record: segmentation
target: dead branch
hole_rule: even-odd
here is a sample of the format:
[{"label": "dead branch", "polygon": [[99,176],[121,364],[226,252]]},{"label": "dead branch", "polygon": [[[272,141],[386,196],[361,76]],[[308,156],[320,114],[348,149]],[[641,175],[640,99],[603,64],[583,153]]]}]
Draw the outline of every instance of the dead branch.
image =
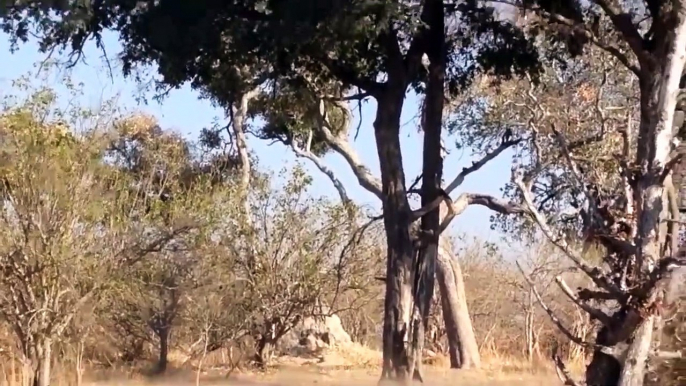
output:
[{"label": "dead branch", "polygon": [[547,223],[547,222],[536,208],[531,197],[531,191],[529,187],[530,182],[525,182],[519,173],[513,169],[515,185],[519,188],[524,200],[524,203],[532,217],[546,237],[556,246],[578,267],[588,276],[601,288],[605,289],[609,292],[614,295],[616,299],[623,299],[627,296],[610,280],[608,275],[599,267],[592,266],[585,262],[582,257],[573,251],[564,239],[555,237],[552,230]]},{"label": "dead branch", "polygon": [[662,351],[658,350],[653,352],[653,356],[658,359],[663,360],[668,360],[679,359],[683,357],[682,353],[679,351],[672,352],[668,351]]},{"label": "dead branch", "polygon": [[558,275],[555,279],[556,282],[561,289],[564,294],[578,306],[593,317],[598,320],[606,326],[610,326],[611,318],[606,314],[604,312],[585,303],[570,289],[562,277]]},{"label": "dead branch", "polygon": [[539,304],[548,315],[553,323],[557,326],[559,330],[573,342],[583,347],[589,348],[593,348],[598,347],[591,343],[585,341],[571,332],[545,303],[542,298],[535,285],[531,279],[524,271],[518,261],[515,262],[522,275],[529,285],[537,300]]}]

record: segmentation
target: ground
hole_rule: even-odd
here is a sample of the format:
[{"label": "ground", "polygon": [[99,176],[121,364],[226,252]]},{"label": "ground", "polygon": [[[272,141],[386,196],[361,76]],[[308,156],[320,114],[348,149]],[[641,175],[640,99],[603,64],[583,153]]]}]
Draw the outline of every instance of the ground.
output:
[{"label": "ground", "polygon": [[[377,386],[379,371],[370,369],[364,370],[324,370],[316,368],[300,367],[287,367],[274,370],[267,374],[243,374],[233,375],[228,378],[221,376],[212,376],[208,374],[202,377],[199,385],[216,386],[222,385],[241,386],[305,386],[309,385],[326,386]],[[559,380],[550,374],[505,374],[483,370],[452,370],[440,368],[427,369],[425,386],[450,386],[454,385],[471,386],[547,386],[560,384]],[[176,386],[192,386],[196,385],[195,375],[188,373],[177,373],[163,378],[152,380],[111,380],[89,383],[85,386],[155,386],[159,385]]]},{"label": "ground", "polygon": [[[147,378],[141,375],[141,371],[131,371],[131,376],[122,376],[122,371],[95,374],[90,371],[90,382],[84,382],[84,386],[256,386],[377,386],[380,374],[381,356],[380,352],[355,343],[350,343],[329,348],[307,357],[283,356],[276,359],[267,372],[233,371],[228,378],[225,368],[227,353],[218,352],[204,359],[202,368],[207,370],[202,372],[198,383],[196,363],[182,365],[183,361],[175,361],[176,365],[163,377]],[[424,368],[425,386],[552,386],[561,384],[552,371],[549,360],[542,360],[535,363],[526,363],[521,360],[489,357],[485,360],[481,370],[450,370],[448,358],[438,354],[428,361]],[[63,384],[59,382],[53,386],[67,386],[71,383]],[[93,377],[100,379],[93,382]]]},{"label": "ground", "polygon": [[[304,386],[308,385],[329,386],[362,386],[367,385],[376,386],[378,381],[378,374],[367,371],[358,371],[333,372],[326,374],[316,373],[304,370],[290,370],[288,371],[279,371],[273,374],[265,376],[246,375],[240,376],[233,376],[227,379],[222,379],[218,377],[204,377],[199,384],[210,386],[220,385],[243,386]],[[425,386],[450,386],[458,384],[462,386],[546,386],[559,384],[559,380],[552,376],[540,375],[502,375],[490,376],[484,372],[436,371],[431,371],[427,376]],[[87,386],[146,386],[151,385],[186,386],[196,385],[195,380],[191,375],[180,376],[147,381],[139,380],[116,380],[88,383]]]}]

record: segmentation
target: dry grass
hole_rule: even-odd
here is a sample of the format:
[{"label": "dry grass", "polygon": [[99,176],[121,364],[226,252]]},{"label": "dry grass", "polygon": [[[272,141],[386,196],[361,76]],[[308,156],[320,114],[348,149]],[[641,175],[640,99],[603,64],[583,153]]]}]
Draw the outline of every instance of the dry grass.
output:
[{"label": "dry grass", "polygon": [[[299,386],[314,385],[337,386],[352,386],[377,385],[379,373],[377,369],[331,370],[313,367],[292,367],[261,374],[240,374],[227,379],[221,376],[206,374],[199,384],[209,386],[221,385],[244,386]],[[426,385],[446,386],[457,384],[464,386],[484,386],[488,385],[499,386],[544,386],[554,385],[559,383],[552,375],[546,374],[539,375],[527,374],[492,374],[487,371],[458,371],[431,367],[426,370]],[[180,386],[188,386],[195,385],[194,375],[187,373],[177,373],[160,378],[147,380],[113,379],[106,381],[87,383],[83,386],[155,386],[159,385]]]},{"label": "dry grass", "polygon": [[[298,386],[313,385],[336,386],[377,385],[379,373],[380,353],[359,346],[357,351],[332,350],[316,360],[298,361],[286,358],[280,359],[270,371],[260,373],[236,371],[227,378],[227,371],[218,369],[215,364],[202,371],[199,385],[212,386],[218,385],[247,386]],[[501,386],[539,386],[560,384],[547,367],[536,365],[532,366],[515,360],[499,363],[486,360],[482,370],[450,370],[447,358],[440,355],[427,362],[425,369],[426,385],[446,386],[456,384],[464,386],[484,386],[488,385]],[[89,371],[85,374],[82,386],[196,386],[196,369],[187,368],[172,368],[164,377],[152,377],[144,376],[141,370],[123,369]],[[72,386],[77,385],[75,372],[65,368],[56,368],[52,385],[57,386]],[[15,379],[12,383],[10,373],[5,370],[0,377],[0,386],[28,386],[21,383],[21,368],[16,368]]]},{"label": "dry grass", "polygon": [[[352,344],[331,348],[311,358],[280,357],[269,371],[260,373],[238,370],[229,372],[226,365],[233,353],[226,350],[216,352],[204,359],[198,384],[207,386],[222,385],[253,386],[261,385],[278,386],[322,385],[331,386],[377,385],[382,356],[380,352],[359,344]],[[425,371],[426,385],[444,386],[458,384],[465,386],[507,385],[518,386],[556,385],[560,383],[553,374],[549,361],[544,358],[530,363],[524,359],[488,354],[484,355],[482,370],[450,370],[447,356],[439,354],[425,361]],[[142,375],[147,373],[143,367],[87,371],[82,386],[197,386],[197,362],[188,360],[181,353],[169,353],[174,360],[170,369],[164,377],[153,377]],[[9,363],[5,362],[0,367],[0,386],[28,386],[22,382],[22,368],[15,365],[12,371]],[[55,366],[53,386],[77,386],[75,367],[68,365]],[[581,368],[583,363],[569,365],[572,369]]]}]

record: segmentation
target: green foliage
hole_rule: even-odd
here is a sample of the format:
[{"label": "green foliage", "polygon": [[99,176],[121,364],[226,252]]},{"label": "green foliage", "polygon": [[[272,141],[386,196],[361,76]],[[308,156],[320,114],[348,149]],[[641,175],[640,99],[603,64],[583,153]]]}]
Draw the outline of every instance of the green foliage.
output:
[{"label": "green foliage", "polygon": [[[299,89],[291,84],[285,82],[275,83],[272,89],[262,93],[257,99],[250,104],[251,114],[264,120],[265,124],[260,127],[256,134],[259,138],[280,141],[286,145],[294,144],[309,151],[319,157],[328,151],[329,147],[322,133],[318,128],[322,125],[319,102],[312,93],[305,89]],[[350,121],[350,113],[346,107],[326,100],[325,105],[326,118],[331,127],[332,134],[337,135],[347,132]]]},{"label": "green foliage", "polygon": [[[0,167],[0,193],[3,203],[0,219],[2,226],[0,233],[0,293],[0,316],[14,326],[25,355],[30,358],[37,344],[62,332],[70,323],[75,313],[107,283],[103,280],[111,269],[121,263],[118,247],[122,228],[107,228],[120,205],[119,200],[108,194],[110,182],[119,180],[116,173],[101,163],[102,146],[91,137],[77,134],[61,123],[49,119],[48,108],[55,99],[52,90],[41,90],[29,97],[27,102],[19,105],[6,105],[0,116],[0,149],[3,161]],[[101,248],[108,244],[113,248]]]},{"label": "green foliage", "polygon": [[[68,47],[77,57],[86,40],[93,38],[100,44],[103,31],[108,30],[118,31],[123,50],[121,54],[124,75],[135,75],[135,69],[156,64],[159,75],[157,87],[161,94],[188,82],[203,95],[228,111],[245,92],[260,86],[263,92],[258,103],[250,105],[254,115],[264,119],[265,124],[255,133],[261,138],[296,145],[320,156],[329,149],[319,132],[311,129],[320,125],[318,104],[309,94],[310,85],[342,95],[353,89],[367,91],[388,73],[390,65],[405,65],[406,58],[397,58],[396,49],[405,54],[422,23],[420,19],[423,3],[387,0],[374,2],[291,0],[278,2],[233,0],[221,2],[203,0],[190,2],[174,0],[138,2],[120,0],[84,1],[65,3],[38,2],[41,10],[51,9],[64,18],[52,18],[32,4],[13,6],[7,16],[18,15],[24,7],[33,10],[24,17],[5,17],[5,29],[18,39],[25,39],[28,22],[32,21],[37,26],[43,50]],[[486,73],[505,78],[540,72],[537,50],[521,29],[496,15],[494,8],[484,3],[471,0],[466,2],[445,4],[446,22],[449,26],[445,52],[447,65],[446,86],[453,97],[471,83],[477,74]],[[336,135],[346,129],[350,121],[349,112],[330,104],[326,109]],[[423,92],[426,71],[420,70],[406,81],[419,93]],[[203,137],[205,143],[216,149],[222,142],[217,130],[205,130]]]},{"label": "green foliage", "polygon": [[[504,135],[523,139],[513,155],[513,162],[533,176],[532,197],[537,208],[547,219],[550,225],[567,234],[571,241],[578,240],[584,226],[582,217],[577,215],[579,210],[584,210],[584,186],[593,186],[602,202],[611,201],[624,188],[622,177],[616,172],[620,168],[618,155],[623,152],[623,138],[622,131],[637,113],[637,84],[631,73],[609,55],[598,48],[590,47],[584,56],[573,58],[566,55],[561,58],[549,56],[542,61],[546,68],[535,82],[525,78],[502,82],[495,88],[491,88],[490,79],[484,78],[463,95],[449,122],[449,130],[472,149],[474,155],[490,152],[501,144]],[[528,218],[503,215],[492,215],[492,225],[517,238],[532,239],[539,227]],[[557,132],[563,137],[572,152],[574,164],[582,171],[583,186],[578,183],[573,170],[561,152]],[[502,188],[503,195],[516,202],[521,201],[521,194],[511,181]],[[559,53],[559,44],[539,40],[539,50],[552,56]]]},{"label": "green foliage", "polygon": [[[70,3],[69,14],[60,21],[47,22],[47,13],[36,11],[28,15],[41,26],[42,45],[45,51],[55,46],[70,46],[74,50],[80,50],[85,40],[92,37],[99,41],[104,30],[111,29],[119,32],[124,49],[121,55],[124,73],[129,74],[138,65],[157,64],[164,87],[176,87],[188,81],[224,106],[235,101],[236,92],[243,92],[254,83],[262,83],[266,80],[296,79],[304,75],[327,84],[340,81],[344,88],[356,86],[364,88],[387,72],[394,54],[388,41],[395,39],[401,50],[406,49],[420,25],[420,5],[403,1],[366,2],[294,0],[275,2],[237,0],[221,2],[203,0],[191,2],[170,0],[146,3],[117,0]],[[469,1],[457,5],[447,4],[447,16],[456,29],[449,31],[447,58],[449,65],[451,90],[468,83],[474,74],[483,71],[508,76],[512,73],[520,74],[537,65],[537,54],[521,31],[508,22],[497,19],[493,8],[476,1]],[[5,18],[5,28],[19,39],[25,38],[26,18],[18,17],[20,25],[12,17]],[[37,3],[45,9],[52,9],[66,16],[65,4]],[[9,15],[18,15],[23,8],[36,9],[34,3],[11,8]],[[423,75],[409,81],[418,85]]]},{"label": "green foliage", "polygon": [[[35,88],[27,77],[14,82],[17,93],[6,97],[0,116],[0,196],[3,205],[0,214],[0,321],[10,326],[26,360],[35,365],[41,358],[40,346],[49,341],[58,342],[66,331],[79,331],[72,323],[89,306],[111,305],[119,295],[130,301],[116,304],[130,311],[140,305],[138,295],[149,294],[153,288],[160,294],[159,286],[194,285],[196,253],[209,240],[222,213],[215,209],[233,194],[227,183],[231,177],[230,170],[218,169],[194,152],[191,144],[179,137],[159,129],[153,118],[138,114],[121,116],[113,106],[105,104],[95,111],[71,104],[63,108],[55,90],[43,87]],[[144,312],[132,315],[150,324],[168,311],[158,302],[149,302]],[[79,94],[78,86],[65,78],[68,94]],[[117,316],[106,312],[114,322]],[[159,299],[149,295],[146,301]]]}]

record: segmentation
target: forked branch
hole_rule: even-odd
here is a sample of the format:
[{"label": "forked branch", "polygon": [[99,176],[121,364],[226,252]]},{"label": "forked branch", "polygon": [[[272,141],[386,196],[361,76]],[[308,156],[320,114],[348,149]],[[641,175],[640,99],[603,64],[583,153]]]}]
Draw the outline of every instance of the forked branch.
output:
[{"label": "forked branch", "polygon": [[447,205],[448,212],[440,227],[441,232],[446,229],[454,217],[460,214],[470,205],[481,205],[499,213],[510,214],[521,214],[526,213],[526,209],[517,204],[505,201],[489,195],[466,193],[461,194],[454,202],[449,194],[462,184],[467,176],[477,171],[500,154],[507,149],[520,143],[522,139],[504,139],[500,145],[494,150],[477,161],[473,162],[471,166],[465,167],[441,193],[436,199],[424,206],[412,212],[412,220],[415,221],[421,218],[430,212],[438,208],[443,204]]},{"label": "forked branch", "polygon": [[526,214],[530,213],[525,208],[518,204],[499,199],[489,195],[467,193],[463,193],[454,202],[448,198],[445,202],[447,209],[447,213],[440,225],[440,232],[444,231],[455,217],[461,214],[469,205],[478,205],[486,207],[497,213],[506,214]]},{"label": "forked branch", "polygon": [[519,172],[515,169],[514,173],[514,181],[519,190],[522,195],[525,206],[545,236],[557,247],[599,287],[604,289],[614,295],[616,299],[623,300],[626,295],[610,280],[608,275],[601,268],[590,265],[584,261],[582,257],[572,250],[566,241],[562,238],[555,237],[554,233],[544,218],[534,205],[530,187],[530,182],[525,182]]},{"label": "forked branch", "polygon": [[444,190],[448,195],[463,183],[466,177],[470,174],[477,171],[482,167],[502,153],[502,152],[511,147],[516,145],[522,141],[521,139],[515,139],[511,140],[505,140],[495,149],[492,152],[488,153],[482,158],[477,161],[473,162],[471,166],[463,168],[463,169]]},{"label": "forked branch", "polygon": [[592,317],[598,320],[606,326],[610,326],[611,318],[606,314],[602,311],[596,308],[592,307],[584,302],[571,290],[562,277],[558,275],[555,279],[556,282],[564,294],[578,306],[586,312]]}]

